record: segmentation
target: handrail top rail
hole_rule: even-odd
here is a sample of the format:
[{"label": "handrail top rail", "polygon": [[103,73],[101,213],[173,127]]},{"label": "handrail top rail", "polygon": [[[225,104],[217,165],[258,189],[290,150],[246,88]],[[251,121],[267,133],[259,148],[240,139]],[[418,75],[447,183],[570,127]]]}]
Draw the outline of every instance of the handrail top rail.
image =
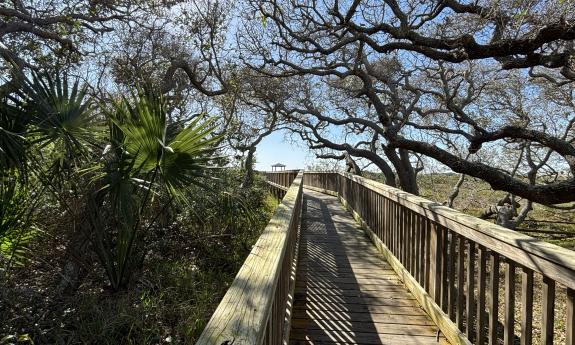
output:
[{"label": "handrail top rail", "polygon": [[231,342],[238,344],[260,344],[265,335],[264,332],[267,319],[271,311],[283,259],[286,254],[289,228],[293,221],[298,199],[303,191],[303,170],[298,173],[290,186],[281,202],[276,209],[272,217],[253,247],[205,328],[195,345],[213,345]]},{"label": "handrail top rail", "polygon": [[267,171],[259,171],[257,172],[263,173],[278,174],[294,172],[300,172],[305,170],[303,169],[289,169],[291,170]]},{"label": "handrail top rail", "polygon": [[[575,290],[575,251],[570,250],[532,237],[456,210],[438,203],[367,178],[344,172],[330,171],[326,172],[318,171],[305,171],[305,174],[339,174],[375,191],[424,216],[432,221],[445,227],[518,263],[542,274],[570,288]],[[546,267],[539,267],[544,263]]]},{"label": "handrail top rail", "polygon": [[264,181],[268,184],[274,187],[287,192],[289,189],[289,187],[286,187],[279,184],[275,183],[271,181]]}]

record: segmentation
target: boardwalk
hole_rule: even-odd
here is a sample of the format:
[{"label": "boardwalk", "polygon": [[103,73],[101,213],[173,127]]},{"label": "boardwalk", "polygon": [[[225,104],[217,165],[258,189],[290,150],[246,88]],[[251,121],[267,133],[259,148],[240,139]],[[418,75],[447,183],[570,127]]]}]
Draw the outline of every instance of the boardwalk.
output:
[{"label": "boardwalk", "polygon": [[[369,179],[346,173],[288,171],[266,173],[269,188],[281,202],[198,340],[197,345],[233,345],[332,344],[454,344],[466,345],[487,343],[513,345],[520,339],[521,344],[575,345],[575,252],[527,236]],[[369,239],[335,197],[326,194],[336,194],[361,222]],[[307,189],[327,191],[323,195]],[[301,236],[297,236],[301,225]]]},{"label": "boardwalk", "polygon": [[399,344],[403,345],[416,344],[449,344],[442,335],[437,338],[438,332],[437,328],[402,284],[389,265],[377,252],[375,248],[366,237],[362,235],[351,215],[344,209],[335,197],[306,190],[305,195],[302,229],[299,253],[299,264],[297,274],[290,344]]}]

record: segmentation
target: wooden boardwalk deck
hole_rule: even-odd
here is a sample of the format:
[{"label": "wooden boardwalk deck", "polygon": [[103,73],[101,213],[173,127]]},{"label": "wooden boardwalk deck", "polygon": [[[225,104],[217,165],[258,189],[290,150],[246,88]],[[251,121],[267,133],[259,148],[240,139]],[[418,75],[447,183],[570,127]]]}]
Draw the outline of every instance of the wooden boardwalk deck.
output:
[{"label": "wooden boardwalk deck", "polygon": [[449,344],[443,336],[437,337],[438,329],[398,278],[393,270],[359,228],[349,212],[344,209],[335,197],[307,190],[305,195],[299,258],[293,309],[292,327],[290,335],[290,345],[307,344]]}]

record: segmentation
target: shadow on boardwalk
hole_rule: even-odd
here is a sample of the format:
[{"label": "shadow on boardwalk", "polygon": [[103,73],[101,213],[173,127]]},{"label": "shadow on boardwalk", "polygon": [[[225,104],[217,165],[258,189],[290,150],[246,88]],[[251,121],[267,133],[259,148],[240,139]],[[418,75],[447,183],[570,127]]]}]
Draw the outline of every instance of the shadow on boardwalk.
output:
[{"label": "shadow on boardwalk", "polygon": [[358,228],[351,215],[339,204],[338,200],[334,197],[306,190],[299,254],[290,344],[432,344],[448,344],[444,337],[437,338],[437,328],[416,302],[412,295],[405,289],[387,262],[380,256],[375,248]]}]

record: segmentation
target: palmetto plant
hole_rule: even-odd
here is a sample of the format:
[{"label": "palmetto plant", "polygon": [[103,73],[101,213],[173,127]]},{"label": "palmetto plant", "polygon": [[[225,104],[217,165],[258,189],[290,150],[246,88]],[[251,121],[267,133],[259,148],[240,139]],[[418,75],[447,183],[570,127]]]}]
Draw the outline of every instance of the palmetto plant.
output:
[{"label": "palmetto plant", "polygon": [[21,184],[19,180],[11,177],[4,177],[0,182],[0,262],[6,268],[15,265],[22,265],[26,260],[26,245],[32,239],[34,231],[32,223],[33,217],[29,191]]},{"label": "palmetto plant", "polygon": [[[35,74],[28,79],[23,77],[19,90],[0,101],[0,182],[13,181],[28,185],[42,185],[39,190],[51,192],[49,196],[66,204],[63,186],[69,187],[77,195],[83,195],[76,204],[72,213],[82,216],[78,233],[88,238],[107,274],[112,288],[116,290],[126,285],[134,268],[142,262],[145,236],[158,217],[157,205],[161,205],[159,213],[164,212],[173,202],[187,202],[185,190],[190,184],[198,184],[208,168],[217,138],[212,135],[213,129],[212,121],[199,115],[188,123],[170,123],[164,100],[150,89],[142,89],[109,105],[96,106],[86,94],[86,89],[77,82],[69,83],[66,76]],[[13,207],[16,195],[7,188],[2,199],[2,223],[0,229],[0,242],[8,243],[7,236],[26,227],[25,214]],[[42,193],[36,193],[33,200],[38,200]],[[31,198],[21,199],[31,203]],[[11,246],[12,253],[18,252]]]},{"label": "palmetto plant", "polygon": [[90,171],[100,171],[92,180],[96,191],[89,203],[88,215],[92,225],[92,236],[94,247],[106,271],[112,288],[116,290],[128,283],[131,271],[142,261],[142,249],[146,230],[152,226],[159,214],[151,214],[152,204],[162,200],[161,213],[174,201],[186,202],[185,189],[191,184],[198,184],[201,177],[205,177],[217,137],[212,135],[213,130],[212,121],[199,117],[185,125],[169,124],[164,99],[149,89],[140,90],[129,99],[123,98],[115,103],[106,113],[109,121],[109,142],[103,154],[101,166]]},{"label": "palmetto plant", "polygon": [[[29,78],[19,75],[20,84],[17,90],[0,100],[0,241],[0,255],[11,258],[7,262],[16,263],[23,260],[24,246],[32,237],[34,231],[30,221],[36,204],[43,196],[43,191],[50,190],[55,194],[59,192],[50,185],[60,174],[64,168],[69,169],[72,163],[80,158],[88,147],[88,139],[94,138],[93,121],[91,102],[86,95],[85,88],[79,87],[78,81],[69,86],[67,77],[35,73]],[[30,193],[33,185],[36,192]]]},{"label": "palmetto plant", "polygon": [[86,94],[86,87],[80,87],[78,80],[69,86],[67,76],[34,73],[30,78],[21,77],[20,88],[0,101],[0,132],[2,136],[0,140],[0,170],[18,168],[21,174],[29,172],[29,168],[39,168],[34,165],[42,149],[48,148],[55,154],[53,164],[61,166],[69,165],[72,161],[82,155],[98,139],[98,133],[91,100]]}]

